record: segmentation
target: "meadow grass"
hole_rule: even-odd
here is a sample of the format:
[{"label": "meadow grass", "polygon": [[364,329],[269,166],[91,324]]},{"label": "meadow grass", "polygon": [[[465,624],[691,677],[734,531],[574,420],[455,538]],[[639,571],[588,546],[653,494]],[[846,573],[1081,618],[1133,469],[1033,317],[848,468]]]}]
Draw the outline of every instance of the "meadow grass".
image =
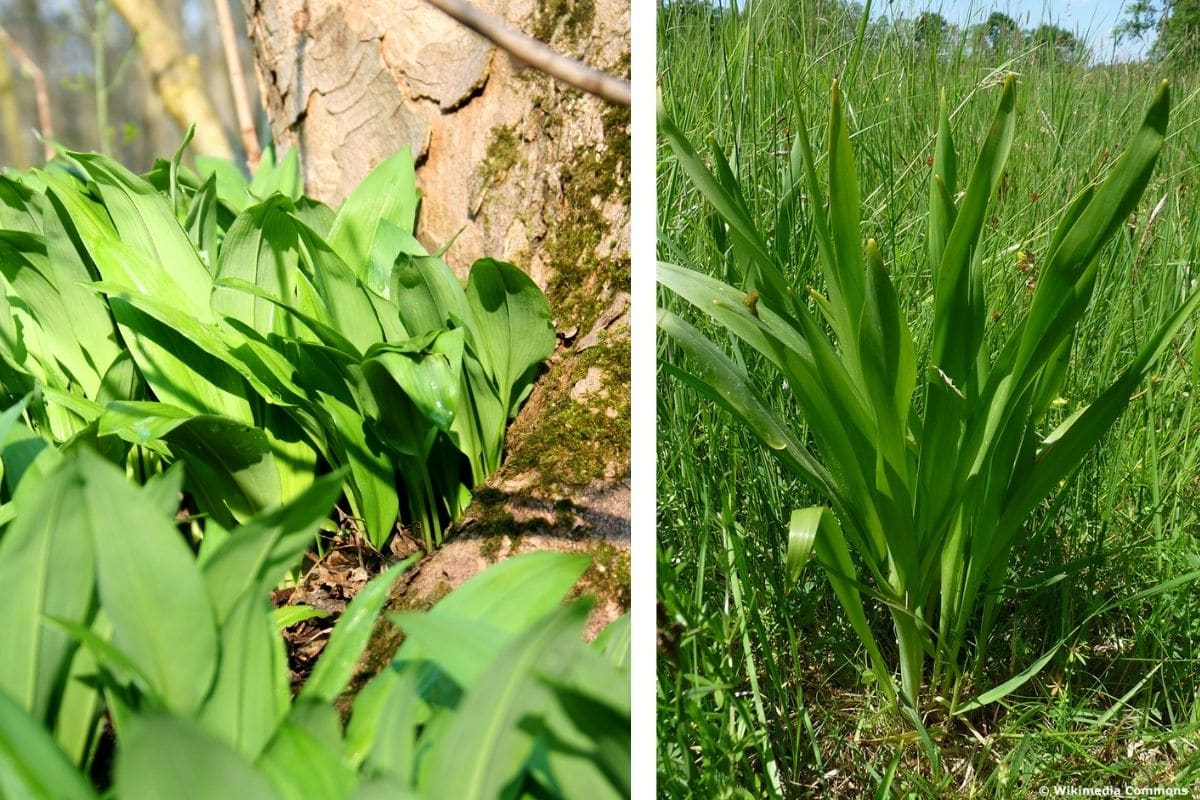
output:
[{"label": "meadow grass", "polygon": [[[1020,674],[1064,636],[1068,642],[1041,672],[1003,700],[951,721],[931,712],[919,727],[899,721],[869,678],[868,660],[819,569],[805,570],[798,585],[789,585],[784,558],[790,510],[825,502],[783,471],[752,435],[686,387],[662,375],[659,387],[659,790],[664,796],[1019,797],[1053,785],[1200,787],[1200,591],[1195,582],[1167,583],[1200,567],[1200,419],[1191,395],[1200,381],[1200,342],[1191,323],[1183,329],[1123,417],[1032,522],[1033,534],[1014,562],[978,690]],[[659,8],[659,61],[664,105],[676,125],[697,145],[709,138],[730,160],[756,221],[769,233],[780,201],[799,100],[818,142],[834,77],[842,82],[862,195],[864,237],[877,238],[917,342],[928,342],[933,287],[924,245],[929,173],[939,92],[946,92],[962,171],[973,163],[995,107],[995,86],[1008,71],[1019,75],[1014,148],[981,244],[992,320],[984,345],[994,351],[1029,303],[1029,288],[1059,217],[1074,193],[1099,175],[1136,129],[1160,77],[1170,78],[1174,100],[1168,139],[1154,176],[1128,226],[1106,247],[1091,312],[1081,325],[1061,403],[1048,418],[1046,431],[1105,388],[1195,284],[1200,236],[1200,99],[1196,72],[1163,76],[1154,66],[1064,64],[1036,52],[991,53],[963,40],[944,40],[938,49],[915,43],[903,32],[870,30],[859,45],[857,19],[834,5],[762,0],[742,14],[706,14],[702,7],[673,3]],[[726,279],[735,273],[713,238],[711,212],[662,145],[659,160],[660,257]],[[660,301],[710,336],[757,375],[774,408],[794,411],[787,388],[704,319],[665,293]],[[789,279],[797,287],[822,285],[812,244],[798,239]],[[868,609],[881,642],[890,639],[888,617],[878,605]],[[659,358],[679,358],[663,343]]]}]

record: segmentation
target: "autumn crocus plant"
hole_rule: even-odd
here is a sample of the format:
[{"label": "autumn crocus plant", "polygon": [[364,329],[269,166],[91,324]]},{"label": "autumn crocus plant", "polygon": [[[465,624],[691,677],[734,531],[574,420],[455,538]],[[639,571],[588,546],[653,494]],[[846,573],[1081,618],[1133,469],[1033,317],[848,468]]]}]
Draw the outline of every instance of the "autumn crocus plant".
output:
[{"label": "autumn crocus plant", "polygon": [[[892,700],[916,707],[925,686],[926,661],[932,660],[931,686],[955,712],[998,698],[1046,662],[1042,660],[999,688],[962,702],[969,676],[978,675],[1013,553],[1029,537],[1028,517],[1080,463],[1125,409],[1150,367],[1198,304],[1194,293],[1166,320],[1108,389],[1048,434],[1042,424],[1066,377],[1075,334],[1093,293],[1104,246],[1139,202],[1164,141],[1169,111],[1169,86],[1160,85],[1139,131],[1102,181],[1083,190],[1061,214],[1027,312],[1004,342],[985,344],[986,303],[980,237],[1014,137],[1015,80],[1010,75],[1002,85],[996,113],[966,187],[959,197],[956,154],[943,97],[930,185],[927,248],[933,279],[931,342],[915,342],[876,242],[861,239],[859,190],[840,89],[833,87],[827,148],[828,198],[822,186],[804,124],[800,124],[792,152],[790,189],[780,204],[780,229],[806,194],[826,292],[796,292],[789,283],[788,250],[758,230],[726,160],[714,152],[712,172],[659,106],[660,129],[688,176],[721,216],[734,261],[744,269],[740,289],[675,264],[659,263],[658,281],[763,355],[783,375],[807,426],[808,437],[766,402],[743,367],[683,319],[661,308],[657,323],[686,357],[664,369],[733,414],[830,505],[793,511],[786,557],[795,578],[812,557],[819,563],[865,649],[882,690]],[[876,598],[891,615],[899,661],[899,692],[870,622],[863,595]],[[968,639],[976,642],[971,659],[964,656]]]}]

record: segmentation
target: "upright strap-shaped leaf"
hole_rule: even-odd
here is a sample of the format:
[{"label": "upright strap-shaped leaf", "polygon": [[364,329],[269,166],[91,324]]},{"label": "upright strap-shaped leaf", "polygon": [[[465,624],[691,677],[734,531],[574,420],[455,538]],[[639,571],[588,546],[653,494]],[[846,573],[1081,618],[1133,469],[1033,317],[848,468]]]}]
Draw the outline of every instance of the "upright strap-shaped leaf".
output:
[{"label": "upright strap-shaped leaf", "polygon": [[[1005,80],[999,105],[950,231],[939,262],[934,265],[934,312],[931,362],[926,371],[926,408],[919,468],[918,530],[942,535],[948,506],[958,495],[965,477],[960,463],[968,397],[978,394],[980,376],[974,371],[986,317],[976,251],[991,198],[1001,178],[1011,144],[1015,121],[1015,80],[1010,74]],[[943,212],[948,218],[953,203],[942,200]],[[953,161],[948,154],[945,158],[947,165]]]},{"label": "upright strap-shaped leaf", "polygon": [[947,240],[955,222],[956,210],[954,199],[957,183],[957,160],[950,128],[945,90],[940,95],[937,133],[930,182],[927,248],[930,264],[935,266],[941,263]]},{"label": "upright strap-shaped leaf", "polygon": [[964,386],[981,342],[985,312],[971,292],[972,265],[989,204],[1002,176],[1012,141],[1015,125],[1015,78],[1010,74],[1005,80],[996,114],[983,145],[939,263],[934,266],[934,334],[932,362],[953,380]]},{"label": "upright strap-shaped leaf", "polygon": [[833,82],[828,138],[829,182],[829,216],[837,270],[835,277],[836,284],[830,286],[830,298],[836,317],[844,321],[844,327],[839,326],[838,334],[843,338],[843,352],[855,354],[853,360],[857,361],[858,316],[862,311],[865,294],[860,217],[860,199],[856,172],[839,82]]},{"label": "upright strap-shaped leaf", "polygon": [[1014,371],[1023,386],[1029,367],[1035,367],[1056,349],[1090,301],[1090,285],[1082,292],[1081,282],[1102,248],[1137,204],[1149,181],[1165,139],[1170,107],[1170,92],[1167,82],[1163,81],[1148,110],[1142,126],[1110,173],[1046,259],[1030,309]]},{"label": "upright strap-shaped leaf", "polygon": [[1200,305],[1200,291],[1194,293],[1158,329],[1117,381],[1081,412],[1068,419],[1046,439],[1033,467],[1027,474],[1018,477],[997,528],[996,538],[988,552],[993,552],[1004,546],[1036,505],[1064,478],[1072,472],[1128,406],[1133,393],[1176,333]]},{"label": "upright strap-shaped leaf", "polygon": [[729,226],[729,232],[736,244],[742,258],[752,269],[751,282],[757,284],[749,287],[759,291],[775,308],[786,309],[792,304],[787,292],[786,282],[769,250],[765,239],[754,223],[745,202],[722,154],[713,146],[715,174],[709,170],[691,143],[670,119],[660,97],[658,103],[658,130],[677,158],[681,167],[704,197]]},{"label": "upright strap-shaped leaf", "polygon": [[1049,255],[1024,324],[1006,346],[998,365],[990,377],[981,403],[988,412],[974,422],[964,452],[979,466],[991,451],[996,435],[1004,429],[1020,399],[1038,378],[1046,364],[1069,338],[1089,303],[1097,272],[1099,253],[1137,203],[1150,178],[1165,137],[1170,105],[1169,86],[1163,81],[1138,132],[1101,186],[1072,203],[1053,241],[1058,244]]}]

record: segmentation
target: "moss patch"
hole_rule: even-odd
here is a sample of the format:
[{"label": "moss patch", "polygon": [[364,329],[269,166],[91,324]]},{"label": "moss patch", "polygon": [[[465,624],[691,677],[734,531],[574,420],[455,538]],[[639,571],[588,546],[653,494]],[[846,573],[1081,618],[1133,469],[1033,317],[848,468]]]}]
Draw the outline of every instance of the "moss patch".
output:
[{"label": "moss patch", "polygon": [[500,180],[511,169],[519,164],[522,159],[515,127],[510,125],[502,125],[492,129],[484,161],[479,165],[479,173],[485,184]]},{"label": "moss patch", "polygon": [[601,602],[611,600],[624,610],[630,608],[631,575],[630,571],[631,557],[630,550],[615,546],[606,540],[600,540],[584,551],[592,558],[592,563],[571,592],[569,599],[586,595],[593,595]]},{"label": "moss patch", "polygon": [[534,16],[532,27],[532,36],[544,42],[549,42],[560,35],[573,44],[590,31],[594,20],[595,10],[593,0],[543,0]]},{"label": "moss patch", "polygon": [[628,175],[630,167],[629,109],[614,107],[606,111],[603,118],[604,145],[596,148],[578,148],[559,175],[563,193],[562,211],[544,244],[546,261],[554,266],[556,273],[545,290],[561,330],[575,324],[583,332],[589,331],[616,291],[628,290],[630,279],[630,260],[626,252],[602,259],[596,252],[613,225],[603,216],[605,202],[616,202],[628,209],[630,198]]},{"label": "moss patch", "polygon": [[480,552],[490,562],[496,561],[505,545],[506,537],[510,546],[515,547],[520,539],[520,527],[507,506],[508,495],[493,488],[485,487],[476,491],[467,514],[475,519],[470,531],[471,537],[481,539]]},{"label": "moss patch", "polygon": [[[508,432],[509,451],[505,471],[510,474],[530,473],[536,476],[532,488],[545,496],[568,494],[585,488],[598,480],[624,477],[630,462],[630,357],[627,337],[621,336],[617,344],[607,340],[616,336],[603,336],[599,346],[591,348],[573,358],[561,359],[542,380],[544,390],[534,395],[528,412],[522,414]],[[571,389],[594,368],[601,370],[603,390],[580,401],[571,396]]]}]

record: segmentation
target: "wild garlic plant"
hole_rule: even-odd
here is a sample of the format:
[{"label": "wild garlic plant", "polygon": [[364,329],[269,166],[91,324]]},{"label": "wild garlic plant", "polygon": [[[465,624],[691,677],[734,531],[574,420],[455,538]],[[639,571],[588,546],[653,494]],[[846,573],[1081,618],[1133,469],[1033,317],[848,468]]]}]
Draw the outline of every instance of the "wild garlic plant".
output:
[{"label": "wild garlic plant", "polygon": [[[1003,80],[997,111],[961,197],[957,181],[958,165],[944,96],[941,104],[930,185],[927,250],[933,278],[932,341],[918,350],[877,243],[862,239],[859,190],[841,90],[834,83],[827,141],[828,197],[822,187],[805,124],[799,124],[792,151],[790,188],[781,203],[775,239],[757,229],[729,163],[714,151],[711,171],[659,105],[659,127],[683,170],[723,220],[721,233],[743,274],[740,288],[675,264],[659,263],[658,281],[764,357],[782,373],[807,426],[807,436],[767,403],[744,367],[692,326],[666,308],[658,311],[658,325],[686,358],[663,368],[731,413],[829,504],[792,512],[786,565],[795,578],[811,557],[822,566],[889,700],[916,709],[924,689],[927,661],[932,661],[931,685],[953,712],[1002,696],[1021,681],[1013,681],[968,703],[959,702],[971,676],[979,675],[1013,553],[1029,539],[1028,518],[1077,466],[1123,412],[1149,369],[1198,304],[1194,293],[1167,319],[1109,388],[1047,435],[1042,424],[1067,375],[1074,336],[1095,288],[1103,248],[1137,204],[1152,174],[1167,129],[1170,89],[1161,84],[1138,131],[1104,180],[1081,191],[1060,217],[1027,312],[998,351],[984,345],[986,309],[981,238],[1014,137],[1015,78]],[[794,272],[780,232],[806,198],[826,292],[796,292],[785,276]],[[899,688],[869,621],[864,595],[877,599],[890,613],[899,660]],[[972,660],[964,656],[968,640],[976,643]]]}]

